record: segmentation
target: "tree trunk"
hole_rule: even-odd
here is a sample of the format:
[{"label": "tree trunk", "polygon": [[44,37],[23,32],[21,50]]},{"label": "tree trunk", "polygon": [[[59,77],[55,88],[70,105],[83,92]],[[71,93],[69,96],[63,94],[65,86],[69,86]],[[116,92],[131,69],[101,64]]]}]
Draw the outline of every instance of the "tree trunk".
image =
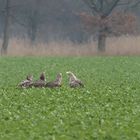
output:
[{"label": "tree trunk", "polygon": [[106,46],[106,36],[104,32],[100,32],[98,38],[98,51],[101,52],[105,52]]},{"label": "tree trunk", "polygon": [[34,43],[35,43],[36,39],[37,29],[36,21],[34,20],[32,21],[31,32],[31,37],[30,35],[31,39],[31,42]]},{"label": "tree trunk", "polygon": [[5,10],[6,8],[5,19],[4,34],[2,48],[1,49],[1,53],[2,55],[6,55],[7,53],[8,46],[9,40],[9,33],[10,31],[9,30],[10,26],[9,28],[10,24],[10,0],[6,0],[6,5]]},{"label": "tree trunk", "polygon": [[37,35],[38,26],[39,20],[38,22],[39,18],[39,10],[40,0],[35,0],[35,6],[31,13],[31,15],[29,21],[28,35],[33,46],[34,46],[36,41]]},{"label": "tree trunk", "polygon": [[31,45],[34,46],[35,42],[36,42],[37,30],[36,22],[32,19],[30,19],[30,21],[29,25],[27,29],[28,37],[30,40]]}]

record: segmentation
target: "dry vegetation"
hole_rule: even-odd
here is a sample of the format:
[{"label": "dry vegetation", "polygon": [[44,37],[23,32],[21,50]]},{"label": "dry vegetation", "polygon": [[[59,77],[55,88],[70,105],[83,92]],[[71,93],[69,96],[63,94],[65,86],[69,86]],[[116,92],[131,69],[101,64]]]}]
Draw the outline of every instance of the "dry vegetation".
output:
[{"label": "dry vegetation", "polygon": [[[40,42],[33,46],[31,44],[28,40],[24,39],[26,40],[14,38],[12,39],[11,39],[9,44],[8,55],[11,56],[34,56],[42,56],[40,55],[47,56],[88,56],[97,55],[97,42],[89,41],[89,43],[83,44],[73,44],[72,42],[68,41],[53,41],[47,44],[43,43]],[[140,53],[140,36],[122,36],[124,37],[120,37],[116,38],[117,37],[108,38],[107,42],[106,53],[103,54],[106,55],[139,55]],[[0,42],[1,45],[2,41],[2,39]]]}]

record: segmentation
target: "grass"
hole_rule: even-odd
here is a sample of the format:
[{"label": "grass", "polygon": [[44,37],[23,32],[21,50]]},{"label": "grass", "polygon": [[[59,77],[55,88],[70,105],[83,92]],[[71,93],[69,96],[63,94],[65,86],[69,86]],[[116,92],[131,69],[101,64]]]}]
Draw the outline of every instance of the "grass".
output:
[{"label": "grass", "polygon": [[[0,60],[0,140],[123,140],[140,140],[140,79],[139,81],[140,73],[140,57],[86,57],[84,58],[78,57],[8,57],[1,57]],[[33,73],[36,80],[39,77],[39,73],[45,70],[46,72],[47,79],[52,80],[58,72],[62,72],[63,76],[63,86],[58,89],[17,89],[16,86],[28,73]],[[72,89],[67,86],[67,77],[65,72],[70,70],[73,71],[79,78],[83,80],[85,84],[85,88],[79,89]]]},{"label": "grass", "polygon": [[[64,41],[60,40],[59,41],[53,40],[49,42],[46,43],[40,40],[37,40],[37,41],[34,45],[30,43],[31,42],[27,39],[15,38],[10,38],[10,40],[8,48],[8,56],[89,56],[98,55],[97,46],[97,40],[91,41],[93,40],[89,40],[88,42],[82,44],[72,43],[71,41],[67,40]],[[106,43],[106,52],[103,54],[106,55],[121,55],[119,56],[126,55],[139,55],[140,53],[140,46],[139,48],[140,40],[140,36],[133,36],[126,35],[128,36],[114,37],[108,37]],[[0,46],[2,46],[2,39],[0,39]]]}]

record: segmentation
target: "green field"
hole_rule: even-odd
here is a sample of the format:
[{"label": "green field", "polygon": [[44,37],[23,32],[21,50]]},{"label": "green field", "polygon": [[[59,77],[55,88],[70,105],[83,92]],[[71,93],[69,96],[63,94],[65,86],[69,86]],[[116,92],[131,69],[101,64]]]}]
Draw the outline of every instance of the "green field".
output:
[{"label": "green field", "polygon": [[[39,57],[1,57],[0,60],[0,140],[140,140],[140,57],[87,57],[83,58],[77,57],[72,58],[70,57]],[[62,72],[63,76],[63,87],[56,89],[34,89],[17,89],[16,86],[20,81],[24,79],[27,74],[32,73],[37,80],[41,71],[45,71],[47,79],[53,80],[58,72]],[[85,88],[77,89],[71,89],[68,85],[68,78],[65,71],[71,71],[75,73],[77,77],[83,80],[85,84]]]}]

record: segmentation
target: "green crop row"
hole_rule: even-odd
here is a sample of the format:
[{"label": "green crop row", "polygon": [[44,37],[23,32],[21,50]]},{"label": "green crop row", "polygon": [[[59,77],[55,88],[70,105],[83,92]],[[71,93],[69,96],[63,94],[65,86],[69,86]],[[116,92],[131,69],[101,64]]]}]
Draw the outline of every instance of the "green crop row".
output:
[{"label": "green crop row", "polygon": [[[1,57],[0,60],[0,140],[139,140],[140,138],[140,57],[60,57]],[[49,81],[53,80],[58,72],[63,73],[63,85],[61,88],[53,89],[43,88],[19,89],[15,86],[30,73],[34,74],[34,79],[38,79],[41,71],[45,71],[46,77]],[[73,71],[84,83],[86,88],[81,88],[73,89],[67,86],[68,82],[67,78],[66,71]]]}]

